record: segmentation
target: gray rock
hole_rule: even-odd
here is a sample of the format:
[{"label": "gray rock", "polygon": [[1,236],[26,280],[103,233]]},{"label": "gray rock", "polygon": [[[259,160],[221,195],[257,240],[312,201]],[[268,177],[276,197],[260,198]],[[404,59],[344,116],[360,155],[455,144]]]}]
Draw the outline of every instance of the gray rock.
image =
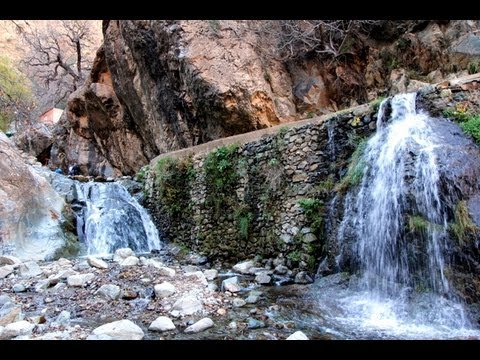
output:
[{"label": "gray rock", "polygon": [[249,270],[255,265],[253,260],[247,260],[249,261],[240,262],[233,266],[233,271],[236,272],[243,274],[249,274]]},{"label": "gray rock", "polygon": [[259,298],[259,296],[250,294],[245,300],[246,303],[253,304],[258,302]]},{"label": "gray rock", "polygon": [[38,292],[42,292],[49,288],[49,287],[54,286],[51,284],[55,284],[59,282],[57,281],[59,280],[51,282],[53,281],[49,279],[45,279],[38,281],[35,286],[35,291]]},{"label": "gray rock", "polygon": [[176,292],[176,289],[174,285],[168,282],[163,282],[163,283],[155,285],[154,289],[155,293],[156,296],[160,298],[164,298],[168,297],[172,295]]},{"label": "gray rock", "polygon": [[56,317],[55,322],[59,325],[67,326],[70,324],[71,314],[70,312],[64,310]]},{"label": "gray rock", "polygon": [[222,291],[228,291],[233,293],[241,291],[240,290],[240,288],[238,284],[238,277],[236,276],[225,279],[225,280],[222,281]]},{"label": "gray rock", "polygon": [[150,326],[149,325],[149,330],[154,331],[164,332],[165,331],[175,330],[176,328],[174,324],[171,319],[165,316],[160,316],[152,322]]},{"label": "gray rock", "polygon": [[168,267],[163,267],[165,266],[158,268],[158,273],[163,276],[172,277],[174,277],[176,274],[175,270]]},{"label": "gray rock", "polygon": [[271,280],[271,277],[265,273],[261,273],[255,277],[255,281],[260,284],[265,285],[270,284]]},{"label": "gray rock", "polygon": [[144,338],[144,333],[142,329],[137,325],[131,321],[125,319],[105,324],[93,330],[92,335],[86,338],[92,340],[106,339],[115,340],[140,340]]},{"label": "gray rock", "polygon": [[293,237],[289,234],[285,233],[281,235],[280,238],[283,242],[287,244],[291,244],[293,241]]},{"label": "gray rock", "polygon": [[49,293],[51,293],[56,294],[64,291],[67,287],[68,286],[64,283],[57,283],[53,288],[49,289]]},{"label": "gray rock", "polygon": [[0,294],[0,308],[4,307],[2,306],[8,303],[12,303],[15,301],[7,295],[6,294],[2,294],[1,296]]},{"label": "gray rock", "polygon": [[19,272],[20,276],[25,277],[34,277],[43,273],[42,269],[41,269],[37,263],[33,261],[29,261],[29,262],[22,263],[19,268]]},{"label": "gray rock", "polygon": [[76,287],[81,287],[85,286],[88,282],[92,281],[95,277],[93,273],[88,273],[86,274],[72,275],[67,278],[67,283],[69,286]]},{"label": "gray rock", "polygon": [[204,270],[204,274],[206,279],[210,281],[216,279],[218,275],[218,271],[215,269],[207,269],[209,270]]},{"label": "gray rock", "polygon": [[21,284],[22,283],[17,283],[12,286],[12,291],[16,293],[18,293],[25,292],[26,290],[26,289],[25,285]]},{"label": "gray rock", "polygon": [[192,295],[185,295],[179,299],[173,304],[172,308],[172,312],[175,311],[180,315],[190,315],[203,310],[203,306],[200,300],[199,300],[195,297]]},{"label": "gray rock", "polygon": [[209,328],[214,326],[214,325],[213,321],[209,318],[203,318],[185,329],[185,333],[197,333],[205,330]]},{"label": "gray rock", "polygon": [[92,256],[88,256],[90,257],[87,257],[87,261],[90,266],[101,269],[108,269],[108,264],[104,261],[101,259]]},{"label": "gray rock", "polygon": [[1,267],[0,268],[0,279],[2,279],[6,277],[12,273],[14,272],[14,267],[11,265],[6,265]]},{"label": "gray rock", "polygon": [[139,259],[135,256],[130,256],[121,261],[120,264],[122,266],[137,266],[139,263]]},{"label": "gray rock", "polygon": [[25,320],[21,320],[23,321],[14,322],[7,325],[6,325],[1,334],[1,338],[4,339],[10,339],[18,336],[22,336],[31,334],[35,326],[29,322]]},{"label": "gray rock", "polygon": [[301,331],[296,331],[296,332],[287,337],[286,341],[287,340],[309,340],[309,338]]},{"label": "gray rock", "polygon": [[199,280],[202,285],[207,286],[208,284],[208,282],[205,276],[202,271],[197,271],[195,272],[184,274],[188,277],[193,277]]},{"label": "gray rock", "polygon": [[208,262],[208,258],[205,256],[193,253],[187,256],[185,260],[191,264],[194,265],[202,265],[207,263]]},{"label": "gray rock", "polygon": [[214,283],[210,283],[207,285],[207,289],[209,289],[211,291],[218,291],[218,286]]},{"label": "gray rock", "polygon": [[295,277],[295,283],[300,284],[308,284],[313,283],[313,279],[310,277],[308,273],[304,271],[300,271]]},{"label": "gray rock", "polygon": [[241,307],[245,305],[246,305],[246,301],[240,298],[235,298],[232,303],[234,307]]},{"label": "gray rock", "polygon": [[96,294],[108,300],[115,300],[119,299],[121,291],[119,286],[112,284],[104,284],[97,290]]},{"label": "gray rock", "polygon": [[312,233],[308,233],[303,236],[303,242],[307,243],[311,243],[316,241],[318,240],[316,236]]},{"label": "gray rock", "polygon": [[82,271],[89,270],[91,266],[89,265],[88,261],[84,260],[85,261],[78,262],[73,268],[73,270],[69,269],[72,271],[74,270],[77,271]]},{"label": "gray rock", "polygon": [[191,273],[195,272],[200,271],[200,267],[199,267],[195,265],[187,265],[182,268],[182,270],[186,273]]},{"label": "gray rock", "polygon": [[253,318],[248,318],[247,321],[247,325],[248,329],[253,329],[262,328],[266,326],[264,322]]},{"label": "gray rock", "polygon": [[121,248],[116,250],[113,259],[113,261],[117,262],[121,262],[122,261],[130,256],[134,256],[135,255],[132,249],[128,248]]},{"label": "gray rock", "polygon": [[279,265],[275,267],[274,272],[276,274],[283,275],[287,274],[289,268],[284,265]]}]

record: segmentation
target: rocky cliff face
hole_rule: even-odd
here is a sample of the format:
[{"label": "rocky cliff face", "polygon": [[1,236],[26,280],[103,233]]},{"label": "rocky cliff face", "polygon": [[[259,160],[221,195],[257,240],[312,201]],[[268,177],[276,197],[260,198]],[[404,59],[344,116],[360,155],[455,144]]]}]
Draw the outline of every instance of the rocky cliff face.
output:
[{"label": "rocky cliff face", "polygon": [[392,92],[404,91],[417,86],[418,81],[439,81],[445,74],[465,69],[474,70],[477,49],[473,31],[479,27],[478,21],[427,22],[421,21],[401,22],[383,22],[360,43],[353,46],[354,54],[328,59],[310,53],[294,58],[280,57],[276,31],[265,31],[265,21],[128,21],[104,22],[104,46],[98,53],[92,74],[84,87],[71,96],[62,126],[67,128],[59,135],[52,151],[52,164],[79,162],[90,175],[132,174],[156,155],[220,138],[332,111]]},{"label": "rocky cliff face", "polygon": [[56,252],[64,246],[66,242],[64,205],[63,199],[55,192],[47,181],[35,171],[33,167],[27,164],[23,157],[4,134],[0,132],[0,184],[0,252],[5,253],[14,252],[21,258],[45,259],[54,257]]}]

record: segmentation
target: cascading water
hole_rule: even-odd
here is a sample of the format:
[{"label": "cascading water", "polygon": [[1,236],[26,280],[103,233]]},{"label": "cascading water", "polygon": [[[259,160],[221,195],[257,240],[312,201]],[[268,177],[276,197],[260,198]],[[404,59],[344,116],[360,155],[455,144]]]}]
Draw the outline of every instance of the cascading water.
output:
[{"label": "cascading water", "polygon": [[361,331],[365,337],[383,337],[428,338],[458,336],[458,331],[462,334],[470,328],[462,306],[451,293],[445,274],[443,254],[446,248],[447,226],[447,214],[441,203],[438,188],[439,177],[434,149],[442,144],[430,127],[428,114],[417,113],[415,106],[416,93],[396,95],[391,101],[390,121],[386,122],[386,103],[382,103],[379,109],[376,134],[368,141],[360,163],[363,168],[363,177],[359,186],[347,194],[344,205],[344,217],[339,227],[337,238],[342,249],[339,259],[339,265],[345,257],[350,259],[350,265],[358,270],[358,276],[345,287],[335,290],[334,301],[328,290],[319,296],[322,306],[332,309],[329,316],[353,333]]},{"label": "cascading water", "polygon": [[128,192],[123,186],[117,183],[106,183],[88,182],[88,183],[76,183],[79,202],[83,205],[77,216],[77,232],[79,236],[79,240],[85,243],[87,254],[109,254],[120,248],[128,247],[137,252],[146,252],[160,249],[161,245],[157,230],[151,220],[149,215]]}]

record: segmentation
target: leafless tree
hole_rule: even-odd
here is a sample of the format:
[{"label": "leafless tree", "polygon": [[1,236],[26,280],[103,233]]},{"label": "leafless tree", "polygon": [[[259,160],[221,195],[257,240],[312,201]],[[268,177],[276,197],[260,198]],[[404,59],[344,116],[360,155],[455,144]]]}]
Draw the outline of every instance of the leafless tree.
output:
[{"label": "leafless tree", "polygon": [[43,91],[43,95],[39,96],[40,109],[50,106],[54,106],[66,101],[70,93],[82,85],[90,69],[94,53],[91,40],[92,30],[92,22],[85,20],[63,20],[55,22],[56,26],[52,26],[47,29],[40,29],[27,22],[15,22],[15,26],[28,47],[28,51],[23,62],[26,67],[26,71],[30,74],[35,84],[34,89],[38,93]]},{"label": "leafless tree", "polygon": [[279,21],[270,21],[266,22],[262,30],[274,36],[278,42],[277,46],[281,57],[285,59],[292,59],[304,56],[309,53],[312,53],[329,57],[336,58],[340,57],[341,55],[354,54],[354,46],[356,42],[362,41],[362,37],[368,33],[380,21],[372,20],[281,20]]}]

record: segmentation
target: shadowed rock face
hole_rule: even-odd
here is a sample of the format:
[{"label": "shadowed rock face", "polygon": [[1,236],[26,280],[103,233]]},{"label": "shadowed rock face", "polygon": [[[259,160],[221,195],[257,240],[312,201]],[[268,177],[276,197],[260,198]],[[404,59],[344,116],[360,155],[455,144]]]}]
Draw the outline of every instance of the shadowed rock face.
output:
[{"label": "shadowed rock face", "polygon": [[52,257],[65,243],[65,235],[62,228],[64,203],[63,199],[55,192],[47,181],[35,171],[31,165],[26,164],[25,160],[4,134],[0,132],[0,251],[7,252],[13,251],[21,258],[43,259]]}]

